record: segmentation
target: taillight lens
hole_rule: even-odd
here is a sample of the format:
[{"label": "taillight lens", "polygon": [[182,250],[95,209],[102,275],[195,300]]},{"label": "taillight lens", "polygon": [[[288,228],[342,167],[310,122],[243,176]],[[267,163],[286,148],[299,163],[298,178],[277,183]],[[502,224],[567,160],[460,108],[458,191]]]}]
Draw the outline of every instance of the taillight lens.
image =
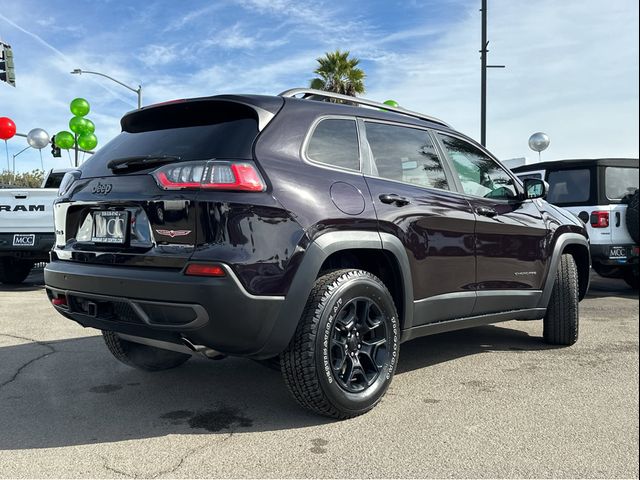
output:
[{"label": "taillight lens", "polygon": [[265,182],[253,162],[245,161],[212,161],[183,162],[167,165],[155,170],[152,174],[160,187],[166,190],[195,189],[204,189],[260,192],[266,190]]},{"label": "taillight lens", "polygon": [[189,264],[185,271],[185,275],[194,276],[224,277],[226,274],[225,270],[220,265],[210,264]]},{"label": "taillight lens", "polygon": [[590,223],[593,228],[605,228],[609,227],[609,211],[592,211],[590,217]]}]

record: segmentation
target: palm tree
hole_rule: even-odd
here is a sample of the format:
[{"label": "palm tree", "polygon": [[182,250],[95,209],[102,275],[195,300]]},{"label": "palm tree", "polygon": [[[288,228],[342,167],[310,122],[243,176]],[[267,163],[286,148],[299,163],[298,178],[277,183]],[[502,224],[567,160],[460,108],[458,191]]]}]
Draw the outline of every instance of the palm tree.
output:
[{"label": "palm tree", "polygon": [[364,84],[365,72],[356,66],[360,63],[358,58],[349,58],[349,51],[342,52],[338,49],[334,52],[327,52],[324,57],[316,58],[320,66],[313,72],[320,77],[312,79],[310,83],[311,88],[352,96],[364,93],[365,89]]}]

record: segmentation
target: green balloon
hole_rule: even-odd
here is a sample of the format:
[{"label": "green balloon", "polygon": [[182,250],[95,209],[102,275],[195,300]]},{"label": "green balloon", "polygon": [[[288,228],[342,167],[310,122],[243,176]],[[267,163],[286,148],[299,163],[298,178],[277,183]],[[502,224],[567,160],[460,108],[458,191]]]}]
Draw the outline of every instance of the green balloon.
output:
[{"label": "green balloon", "polygon": [[55,142],[58,147],[65,150],[73,147],[75,142],[74,136],[71,132],[65,131],[59,131],[55,136]]},{"label": "green balloon", "polygon": [[86,150],[92,150],[97,146],[98,142],[96,135],[92,133],[84,134],[78,137],[78,145],[81,149]]},{"label": "green balloon", "polygon": [[74,116],[83,117],[88,114],[90,110],[90,106],[88,101],[82,98],[76,98],[70,102],[70,109]]},{"label": "green balloon", "polygon": [[394,107],[400,107],[400,106],[396,101],[392,100],[387,100],[383,103],[385,104]]},{"label": "green balloon", "polygon": [[87,123],[88,121],[84,118],[80,116],[75,116],[70,119],[69,123],[69,127],[71,131],[79,135],[84,134],[87,130]]},{"label": "green balloon", "polygon": [[80,133],[85,134],[91,134],[95,132],[95,124],[90,120],[86,118],[85,119],[85,128],[83,132]]}]

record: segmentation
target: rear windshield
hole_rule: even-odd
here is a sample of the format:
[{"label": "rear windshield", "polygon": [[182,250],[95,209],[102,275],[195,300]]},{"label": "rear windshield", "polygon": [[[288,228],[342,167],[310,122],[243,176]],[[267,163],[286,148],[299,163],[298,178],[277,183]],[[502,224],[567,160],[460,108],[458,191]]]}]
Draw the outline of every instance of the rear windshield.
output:
[{"label": "rear windshield", "polygon": [[112,174],[105,166],[110,160],[136,156],[175,156],[184,161],[219,158],[236,159],[251,159],[253,144],[259,132],[255,113],[248,107],[227,102],[202,102],[202,105],[170,105],[158,107],[139,113],[133,113],[123,119],[124,131],[97,151],[95,155],[82,166],[83,177],[101,176]]},{"label": "rear windshield", "polygon": [[548,175],[549,191],[546,200],[553,204],[567,205],[589,201],[591,190],[591,175],[589,169],[572,169],[568,170],[550,171]]},{"label": "rear windshield", "polygon": [[639,186],[639,172],[638,168],[612,167],[606,167],[605,174],[605,189],[606,197],[611,200],[617,200],[621,199],[628,194],[634,192]]}]

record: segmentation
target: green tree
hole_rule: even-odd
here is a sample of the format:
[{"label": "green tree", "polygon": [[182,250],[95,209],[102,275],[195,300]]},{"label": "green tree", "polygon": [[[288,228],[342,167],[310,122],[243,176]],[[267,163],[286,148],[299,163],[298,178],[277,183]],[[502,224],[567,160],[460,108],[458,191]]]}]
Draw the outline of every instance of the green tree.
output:
[{"label": "green tree", "polygon": [[0,172],[0,187],[10,187],[35,188],[40,187],[44,177],[44,171],[37,169],[30,172],[16,173],[14,177],[13,172],[7,170]]},{"label": "green tree", "polygon": [[334,52],[327,52],[324,57],[316,58],[319,65],[314,72],[319,78],[312,79],[310,83],[311,88],[352,96],[356,96],[365,92],[364,80],[366,75],[363,70],[357,67],[360,61],[358,58],[349,58],[349,52],[337,50]]}]

